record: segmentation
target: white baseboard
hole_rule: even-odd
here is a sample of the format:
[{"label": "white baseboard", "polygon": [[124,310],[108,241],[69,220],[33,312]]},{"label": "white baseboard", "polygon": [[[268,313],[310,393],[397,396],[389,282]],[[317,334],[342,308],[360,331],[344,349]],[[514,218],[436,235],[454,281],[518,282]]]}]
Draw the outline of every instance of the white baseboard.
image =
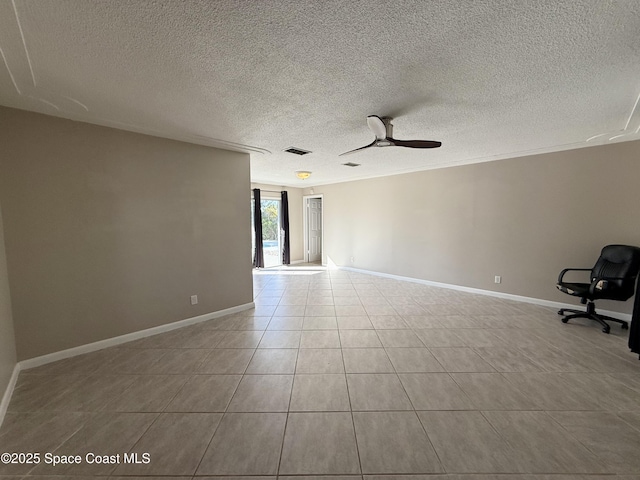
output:
[{"label": "white baseboard", "polygon": [[95,351],[129,342],[154,335],[171,331],[180,328],[210,320],[216,318],[246,310],[255,307],[255,303],[252,302],[242,305],[186,319],[115,337],[87,344],[29,359],[19,362],[20,370],[23,370],[36,367],[67,358]]},{"label": "white baseboard", "polygon": [[20,372],[25,370],[57,361],[129,342],[161,333],[168,332],[173,330],[246,310],[255,307],[254,301],[249,303],[210,313],[131,333],[87,344],[57,352],[21,361],[16,364],[9,382],[0,403],[0,428],[3,422]]},{"label": "white baseboard", "polygon": [[[490,296],[520,302],[555,308],[575,308],[576,304],[571,304],[511,294],[475,288],[420,279],[372,271],[350,267],[340,266],[339,269],[349,271],[410,282],[471,293]],[[597,310],[602,314],[630,322],[633,315],[606,310]]]},{"label": "white baseboard", "polygon": [[20,365],[18,362],[14,367],[12,374],[1,401],[0,402],[0,428],[3,422],[15,387],[18,377],[20,370]]}]

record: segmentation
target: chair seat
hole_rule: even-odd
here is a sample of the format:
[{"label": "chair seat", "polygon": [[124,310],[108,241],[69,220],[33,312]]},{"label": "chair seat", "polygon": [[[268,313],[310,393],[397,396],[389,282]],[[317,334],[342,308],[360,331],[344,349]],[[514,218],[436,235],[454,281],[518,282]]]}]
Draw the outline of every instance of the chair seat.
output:
[{"label": "chair seat", "polygon": [[561,291],[567,294],[575,296],[585,297],[589,297],[590,284],[584,283],[577,283],[564,282],[556,284],[556,287]]}]

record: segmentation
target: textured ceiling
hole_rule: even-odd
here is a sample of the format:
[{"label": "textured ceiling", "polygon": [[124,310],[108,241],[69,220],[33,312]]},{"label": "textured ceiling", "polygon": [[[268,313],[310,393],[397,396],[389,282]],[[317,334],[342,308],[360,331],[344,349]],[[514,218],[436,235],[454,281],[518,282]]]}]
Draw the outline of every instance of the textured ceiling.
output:
[{"label": "textured ceiling", "polygon": [[[176,139],[251,152],[252,181],[291,186],[308,186],[453,165],[639,138],[640,107],[636,108],[640,87],[640,4],[637,0],[429,1],[203,0],[199,1],[129,0],[0,0],[0,104],[7,106]],[[393,116],[396,138],[438,140],[444,144],[440,149],[374,148],[341,158],[337,155],[373,141],[365,119],[370,114]],[[302,158],[282,151],[291,145],[314,152]],[[296,169],[314,172],[305,182],[293,176]],[[356,169],[340,165],[346,162],[361,163]]]}]

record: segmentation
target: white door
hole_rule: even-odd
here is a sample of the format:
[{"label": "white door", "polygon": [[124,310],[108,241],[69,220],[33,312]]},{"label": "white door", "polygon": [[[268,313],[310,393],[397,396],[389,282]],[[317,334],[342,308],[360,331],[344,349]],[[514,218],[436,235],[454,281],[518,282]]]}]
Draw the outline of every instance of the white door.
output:
[{"label": "white door", "polygon": [[308,262],[320,262],[322,257],[322,198],[310,198],[307,205],[308,233],[309,248],[308,255]]}]

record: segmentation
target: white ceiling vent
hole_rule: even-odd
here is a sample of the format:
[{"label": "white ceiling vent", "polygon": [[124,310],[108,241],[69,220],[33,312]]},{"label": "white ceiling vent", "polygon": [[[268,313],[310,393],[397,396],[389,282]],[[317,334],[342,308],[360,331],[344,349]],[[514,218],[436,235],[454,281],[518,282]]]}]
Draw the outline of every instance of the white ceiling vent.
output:
[{"label": "white ceiling vent", "polygon": [[312,152],[308,151],[295,147],[288,147],[290,148],[283,150],[286,152],[302,156],[303,155],[305,155],[310,153]]}]

